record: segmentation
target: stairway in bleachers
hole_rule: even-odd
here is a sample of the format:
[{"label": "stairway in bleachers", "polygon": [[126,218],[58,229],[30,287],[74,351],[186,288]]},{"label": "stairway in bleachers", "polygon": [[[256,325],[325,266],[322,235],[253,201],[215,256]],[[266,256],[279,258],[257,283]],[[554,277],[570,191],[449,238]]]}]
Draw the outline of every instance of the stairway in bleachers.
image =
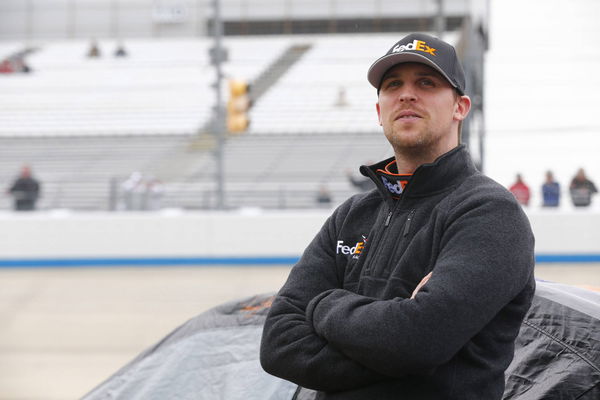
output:
[{"label": "stairway in bleachers", "polygon": [[252,82],[252,86],[250,94],[252,100],[255,102],[285,74],[312,46],[312,44],[309,43],[305,44],[295,44],[291,46],[264,71],[258,76],[256,80]]}]

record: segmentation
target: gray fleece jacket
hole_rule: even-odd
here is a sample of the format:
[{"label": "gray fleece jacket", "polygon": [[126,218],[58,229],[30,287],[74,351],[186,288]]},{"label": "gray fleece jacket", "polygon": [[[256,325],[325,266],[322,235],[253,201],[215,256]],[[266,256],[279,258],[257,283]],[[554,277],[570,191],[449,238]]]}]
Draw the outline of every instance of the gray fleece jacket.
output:
[{"label": "gray fleece jacket", "polygon": [[[370,167],[361,167],[361,172],[375,180],[378,189],[351,197],[332,214],[307,248],[273,302],[264,327],[260,355],[263,368],[271,374],[318,391],[317,399],[372,400],[399,399],[490,400],[501,399],[504,388],[504,371],[512,360],[515,340],[522,320],[531,303],[534,290],[534,240],[528,220],[512,195],[501,186],[476,170],[464,146],[459,146],[430,164],[421,165],[416,171],[397,200],[375,172],[391,161],[387,160]],[[431,271],[432,277],[413,299],[409,299],[416,286]]]}]

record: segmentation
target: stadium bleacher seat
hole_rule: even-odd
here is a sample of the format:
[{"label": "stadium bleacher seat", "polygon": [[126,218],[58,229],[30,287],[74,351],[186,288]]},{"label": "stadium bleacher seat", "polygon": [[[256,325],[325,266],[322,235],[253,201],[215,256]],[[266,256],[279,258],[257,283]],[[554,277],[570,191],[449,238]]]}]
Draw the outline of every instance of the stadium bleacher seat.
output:
[{"label": "stadium bleacher seat", "polygon": [[[39,208],[107,209],[110,198],[110,181],[124,178],[134,171],[158,177],[165,183],[164,207],[211,208],[216,204],[215,184],[214,139],[201,146],[197,145],[210,121],[214,99],[214,71],[209,62],[208,50],[213,42],[208,38],[190,39],[132,40],[124,42],[129,57],[113,58],[116,42],[98,41],[102,56],[92,59],[85,57],[89,42],[81,40],[44,43],[28,59],[34,73],[0,78],[0,145],[10,150],[0,162],[0,176],[9,181],[22,163],[30,163],[44,184],[44,194]],[[258,79],[279,56],[295,45],[306,45],[307,51],[257,99],[250,111],[251,123],[248,133],[228,138],[224,151],[227,205],[231,207],[313,207],[318,185],[325,184],[333,192],[334,202],[339,202],[355,191],[347,181],[346,171],[368,161],[391,155],[377,121],[375,109],[376,93],[366,80],[366,72],[373,59],[383,53],[399,33],[363,36],[329,35],[258,37],[227,37],[225,43],[229,56],[224,66],[224,78]],[[4,198],[0,208],[10,208],[9,198]],[[344,105],[337,104],[342,94]],[[224,100],[228,89],[223,85]]]}]

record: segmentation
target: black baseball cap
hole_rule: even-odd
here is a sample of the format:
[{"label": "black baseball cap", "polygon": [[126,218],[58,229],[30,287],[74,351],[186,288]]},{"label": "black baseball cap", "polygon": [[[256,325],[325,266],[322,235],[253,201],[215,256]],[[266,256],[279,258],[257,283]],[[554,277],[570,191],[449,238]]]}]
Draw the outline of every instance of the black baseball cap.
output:
[{"label": "black baseball cap", "polygon": [[451,45],[435,37],[421,33],[412,33],[403,38],[392,46],[386,54],[375,61],[369,69],[367,77],[372,86],[379,90],[382,78],[388,69],[398,64],[408,62],[415,62],[427,65],[438,71],[461,95],[465,95],[465,78],[463,69],[456,54],[455,48]]}]

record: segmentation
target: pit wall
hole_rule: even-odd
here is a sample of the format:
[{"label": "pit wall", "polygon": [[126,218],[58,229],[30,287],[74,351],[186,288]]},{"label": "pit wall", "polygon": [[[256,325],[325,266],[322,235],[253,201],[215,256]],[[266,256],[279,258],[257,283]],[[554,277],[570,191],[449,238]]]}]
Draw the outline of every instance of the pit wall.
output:
[{"label": "pit wall", "polygon": [[[2,237],[0,248],[0,267],[163,265],[252,264],[293,264],[329,215],[330,211],[269,212],[257,210],[245,210],[237,212],[184,212],[176,210],[166,210],[154,213],[74,213],[59,211],[20,213],[7,212],[0,215],[0,230]],[[538,263],[559,262],[600,262],[600,213],[592,210],[576,210],[565,212],[558,210],[536,210],[528,213],[536,238],[536,259]]]}]

